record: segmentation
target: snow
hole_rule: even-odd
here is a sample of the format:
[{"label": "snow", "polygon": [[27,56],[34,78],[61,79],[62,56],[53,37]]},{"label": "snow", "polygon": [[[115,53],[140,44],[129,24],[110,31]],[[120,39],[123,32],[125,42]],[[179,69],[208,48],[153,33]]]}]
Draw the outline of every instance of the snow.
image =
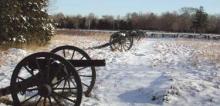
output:
[{"label": "snow", "polygon": [[[126,52],[111,52],[109,48],[98,49],[94,50],[85,50],[93,59],[106,59],[106,67],[97,67],[97,80],[91,97],[83,97],[82,106],[159,106],[163,105],[168,106],[190,106],[194,105],[201,106],[218,106],[220,103],[220,76],[219,65],[217,62],[212,60],[207,57],[200,57],[198,54],[205,51],[204,49],[195,48],[189,44],[179,44],[177,39],[157,39],[147,38],[138,42],[135,41],[133,48]],[[20,60],[26,56],[36,51],[31,51],[13,48],[3,52],[0,51],[0,60],[4,60],[0,65],[0,88],[4,87],[9,85],[11,76],[13,69]],[[45,50],[49,51],[54,48],[61,45],[74,45],[85,49],[86,48],[104,43],[106,41],[100,41],[83,37],[77,36],[77,40],[73,41],[74,37],[69,36],[72,40],[72,42],[63,41],[57,40],[51,43]],[[206,44],[210,44],[210,42],[202,41]],[[2,106],[5,104],[0,104]]]}]

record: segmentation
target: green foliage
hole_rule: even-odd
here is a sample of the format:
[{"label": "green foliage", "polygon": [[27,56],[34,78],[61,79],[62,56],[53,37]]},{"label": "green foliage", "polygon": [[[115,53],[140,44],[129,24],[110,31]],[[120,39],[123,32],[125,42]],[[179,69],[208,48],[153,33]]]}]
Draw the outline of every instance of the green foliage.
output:
[{"label": "green foliage", "polygon": [[50,39],[53,34],[53,30],[54,28],[52,24],[52,22],[49,18],[48,13],[47,15],[46,9],[48,2],[47,0],[1,0],[0,3],[0,40],[0,44],[9,43],[27,43],[29,44],[33,42],[41,44],[47,43]]}]

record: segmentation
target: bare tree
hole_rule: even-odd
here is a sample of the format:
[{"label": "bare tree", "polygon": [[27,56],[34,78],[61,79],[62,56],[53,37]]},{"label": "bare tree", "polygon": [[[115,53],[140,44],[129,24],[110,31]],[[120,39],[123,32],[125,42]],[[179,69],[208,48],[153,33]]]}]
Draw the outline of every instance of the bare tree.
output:
[{"label": "bare tree", "polygon": [[94,13],[91,13],[87,16],[86,21],[85,23],[87,28],[90,29],[91,29],[91,24],[92,22],[96,17]]}]

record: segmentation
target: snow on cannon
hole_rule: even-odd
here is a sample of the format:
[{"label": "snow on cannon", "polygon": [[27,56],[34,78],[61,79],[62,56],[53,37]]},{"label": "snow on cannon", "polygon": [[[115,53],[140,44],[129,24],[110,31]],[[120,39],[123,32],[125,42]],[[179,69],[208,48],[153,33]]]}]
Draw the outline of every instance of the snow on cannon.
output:
[{"label": "snow on cannon", "polygon": [[95,67],[100,66],[105,66],[105,60],[92,60],[86,52],[76,47],[72,46],[62,46],[54,49],[50,52],[41,52],[33,54],[28,56],[18,63],[13,72],[11,79],[10,86],[0,89],[0,96],[5,96],[11,94],[14,106],[63,106],[69,105],[74,106],[80,106],[83,93],[87,96],[89,96],[95,83],[96,75]]}]

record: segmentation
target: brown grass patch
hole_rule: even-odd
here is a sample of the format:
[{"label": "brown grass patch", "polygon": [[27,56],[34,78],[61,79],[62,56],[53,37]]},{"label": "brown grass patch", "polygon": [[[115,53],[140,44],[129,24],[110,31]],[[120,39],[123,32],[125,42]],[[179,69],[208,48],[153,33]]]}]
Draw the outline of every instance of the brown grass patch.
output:
[{"label": "brown grass patch", "polygon": [[[112,32],[97,31],[93,31],[79,30],[69,29],[65,29],[59,30],[59,28],[56,32],[58,33],[55,35],[64,36],[62,35],[69,36],[73,36],[88,37],[90,39],[102,40],[106,40],[109,39],[109,38],[112,33]],[[65,40],[65,37],[64,38]]]},{"label": "brown grass patch", "polygon": [[206,60],[210,61],[217,64],[220,64],[220,41],[215,41],[209,40],[211,41],[205,40],[177,40],[179,41],[175,42],[177,45],[178,46],[184,45],[185,46],[189,46],[194,49],[196,50],[195,57],[194,56],[196,62],[199,59],[197,58],[202,58]]},{"label": "brown grass patch", "polygon": [[0,45],[0,49],[1,51],[5,51],[9,49],[10,48],[20,48],[30,50],[35,50],[43,48],[44,48],[49,44],[41,45],[40,45],[36,43],[32,43],[30,44],[10,44]]},{"label": "brown grass patch", "polygon": [[3,103],[7,105],[12,105],[13,103],[9,98],[8,96],[2,96],[4,97],[0,97],[0,103]]},{"label": "brown grass patch", "polygon": [[61,29],[63,30],[58,30],[56,31],[57,33],[51,40],[48,44],[44,45],[40,45],[36,43],[26,44],[12,44],[0,45],[0,50],[4,51],[8,50],[8,49],[13,47],[14,48],[22,48],[28,50],[36,51],[37,50],[43,51],[47,51],[49,45],[54,43],[55,42],[63,42],[67,44],[74,44],[80,40],[92,40],[103,41],[107,41],[108,43],[111,34],[112,34],[111,32],[95,31],[89,31],[77,30]]},{"label": "brown grass patch", "polygon": [[67,35],[82,36],[88,36],[101,35],[108,34],[112,34],[112,32],[108,32],[99,30],[99,31],[88,30],[84,30],[70,29],[57,29],[56,32],[58,35]]}]

